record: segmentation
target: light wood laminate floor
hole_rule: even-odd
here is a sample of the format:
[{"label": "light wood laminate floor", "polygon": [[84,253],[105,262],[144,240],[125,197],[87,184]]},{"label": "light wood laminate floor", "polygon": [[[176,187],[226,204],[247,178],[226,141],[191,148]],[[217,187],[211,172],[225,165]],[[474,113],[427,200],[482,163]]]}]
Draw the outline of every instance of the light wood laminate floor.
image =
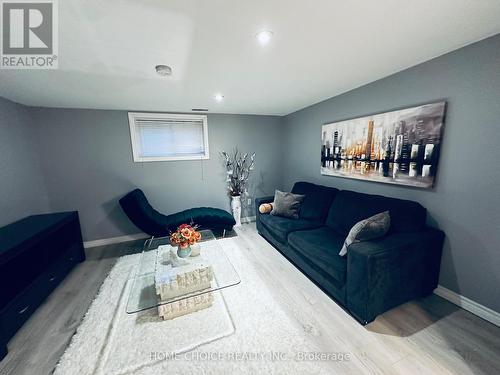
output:
[{"label": "light wood laminate floor", "polygon": [[[485,321],[435,295],[407,303],[380,316],[372,323],[364,327],[358,323],[291,264],[256,232],[254,224],[245,224],[237,230],[239,244],[269,287],[276,299],[284,306],[290,317],[312,333],[311,337],[324,352],[347,352],[352,358],[352,366],[341,366],[338,370],[353,368],[349,373],[396,374],[500,374],[500,328]],[[142,240],[129,243],[105,246],[87,250],[87,260],[75,268],[9,343],[9,354],[0,364],[0,374],[31,375],[50,374],[61,356],[103,281],[118,257],[140,251]]]}]

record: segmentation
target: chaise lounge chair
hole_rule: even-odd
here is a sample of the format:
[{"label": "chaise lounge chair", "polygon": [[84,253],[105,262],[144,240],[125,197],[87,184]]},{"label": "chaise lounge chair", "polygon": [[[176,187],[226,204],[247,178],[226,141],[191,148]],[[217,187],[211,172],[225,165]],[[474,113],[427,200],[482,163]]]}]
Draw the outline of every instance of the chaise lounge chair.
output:
[{"label": "chaise lounge chair", "polygon": [[161,237],[169,235],[170,231],[175,231],[180,224],[193,222],[199,225],[201,229],[211,229],[216,235],[220,235],[227,231],[231,230],[235,224],[235,220],[228,212],[218,208],[204,207],[188,209],[171,215],[164,215],[153,208],[149,203],[143,191],[139,189],[135,189],[120,199],[119,203],[130,220],[140,229],[147,234],[154,237]]}]

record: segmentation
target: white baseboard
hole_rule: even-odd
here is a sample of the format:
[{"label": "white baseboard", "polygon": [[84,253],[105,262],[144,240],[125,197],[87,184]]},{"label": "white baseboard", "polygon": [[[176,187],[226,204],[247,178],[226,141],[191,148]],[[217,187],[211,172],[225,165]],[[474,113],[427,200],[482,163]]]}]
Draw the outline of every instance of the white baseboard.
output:
[{"label": "white baseboard", "polygon": [[247,216],[249,217],[245,217],[241,218],[241,222],[244,223],[248,223],[255,222],[256,220],[256,216]]},{"label": "white baseboard", "polygon": [[107,245],[119,243],[136,240],[149,238],[150,236],[147,235],[143,233],[137,233],[139,234],[127,235],[115,237],[84,242],[84,248],[90,248],[94,247]]},{"label": "white baseboard", "polygon": [[438,287],[434,290],[434,294],[435,294],[464,309],[484,319],[497,326],[500,326],[500,313],[495,311],[472,300],[448,289],[438,284]]}]

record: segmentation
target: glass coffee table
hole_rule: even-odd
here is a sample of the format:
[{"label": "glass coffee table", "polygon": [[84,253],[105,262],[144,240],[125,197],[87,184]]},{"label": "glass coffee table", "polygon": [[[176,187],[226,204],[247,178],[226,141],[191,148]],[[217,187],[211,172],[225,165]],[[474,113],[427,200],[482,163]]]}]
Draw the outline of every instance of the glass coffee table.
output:
[{"label": "glass coffee table", "polygon": [[165,319],[170,319],[206,308],[211,307],[214,297],[213,293],[219,290],[240,284],[240,279],[238,274],[213,234],[209,229],[200,231],[202,237],[198,243],[200,251],[199,255],[182,258],[176,256],[177,247],[171,247],[169,237],[157,238],[147,242],[141,255],[136,274],[133,279],[127,304],[126,312],[131,314],[157,307],[159,316]]}]

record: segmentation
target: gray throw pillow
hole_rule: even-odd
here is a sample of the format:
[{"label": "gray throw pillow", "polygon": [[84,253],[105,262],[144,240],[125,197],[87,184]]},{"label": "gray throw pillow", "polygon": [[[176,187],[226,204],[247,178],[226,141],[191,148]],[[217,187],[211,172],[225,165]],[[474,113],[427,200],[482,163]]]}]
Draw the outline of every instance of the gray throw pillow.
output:
[{"label": "gray throw pillow", "polygon": [[390,215],[388,210],[368,218],[357,223],[352,227],[349,233],[339,254],[341,256],[346,255],[348,247],[351,243],[366,241],[381,237],[383,237],[388,231],[390,227]]},{"label": "gray throw pillow", "polygon": [[292,193],[276,190],[273,205],[272,203],[273,208],[271,212],[271,215],[297,219],[299,218],[299,212],[301,204],[305,197],[305,195],[292,194]]}]

